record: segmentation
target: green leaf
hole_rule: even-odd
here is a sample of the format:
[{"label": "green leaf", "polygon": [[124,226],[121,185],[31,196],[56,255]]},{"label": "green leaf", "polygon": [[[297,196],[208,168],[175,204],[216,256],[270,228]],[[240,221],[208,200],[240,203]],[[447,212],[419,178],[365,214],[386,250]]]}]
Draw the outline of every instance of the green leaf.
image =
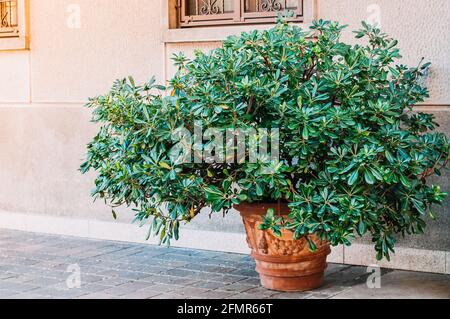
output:
[{"label": "green leaf", "polygon": [[396,158],[394,157],[390,151],[386,150],[385,153],[385,155],[389,162],[392,164],[396,162]]},{"label": "green leaf", "polygon": [[266,215],[268,219],[273,220],[275,213],[274,209],[273,208],[269,208],[267,211],[267,214]]},{"label": "green leaf", "polygon": [[260,184],[258,183],[256,183],[256,194],[259,196],[263,196],[263,190]]},{"label": "green leaf", "polygon": [[370,171],[366,169],[364,172],[365,181],[370,185],[373,185],[375,183],[375,179],[373,175]]},{"label": "green leaf", "polygon": [[308,140],[309,138],[309,131],[307,126],[304,126],[303,128],[302,135],[303,139]]},{"label": "green leaf", "polygon": [[163,168],[171,170],[172,168],[170,165],[164,162],[159,162],[158,165]]},{"label": "green leaf", "polygon": [[358,170],[355,170],[349,177],[347,183],[351,186],[355,184],[358,179],[359,175],[359,174]]},{"label": "green leaf", "polygon": [[360,221],[358,225],[358,234],[362,236],[363,235],[365,234],[366,230],[366,224],[362,221]]},{"label": "green leaf", "polygon": [[317,249],[317,248],[313,240],[311,239],[309,238],[311,237],[306,237],[306,238],[308,242],[309,248],[311,252],[315,252]]},{"label": "green leaf", "polygon": [[141,154],[141,157],[148,163],[152,163],[153,161],[151,158],[144,154]]},{"label": "green leaf", "polygon": [[211,185],[207,187],[206,186],[205,191],[208,195],[209,194],[215,195],[222,196],[222,192],[215,186]]},{"label": "green leaf", "polygon": [[353,162],[351,164],[347,166],[344,170],[341,171],[341,174],[344,174],[350,171],[356,164],[357,163]]},{"label": "green leaf", "polygon": [[421,215],[423,215],[427,212],[426,211],[424,204],[420,201],[417,200],[413,198],[411,198],[411,200],[414,206]]},{"label": "green leaf", "polygon": [[176,221],[173,228],[174,236],[174,237],[177,241],[179,238],[179,221]]},{"label": "green leaf", "polygon": [[242,193],[238,195],[238,199],[241,201],[245,201],[249,198],[248,197],[246,194],[242,194]]},{"label": "green leaf", "polygon": [[377,170],[379,169],[372,168],[370,169],[373,175],[377,180],[382,181],[383,181],[383,177],[381,173]]},{"label": "green leaf", "polygon": [[432,220],[436,220],[436,216],[434,212],[430,209],[429,212],[429,216]]},{"label": "green leaf", "polygon": [[276,237],[281,238],[282,236],[282,234],[279,227],[274,227],[271,229],[273,233]]},{"label": "green leaf", "polygon": [[409,180],[402,174],[400,174],[400,177],[399,177],[402,184],[404,186],[407,188],[411,188],[412,185],[411,184]]}]

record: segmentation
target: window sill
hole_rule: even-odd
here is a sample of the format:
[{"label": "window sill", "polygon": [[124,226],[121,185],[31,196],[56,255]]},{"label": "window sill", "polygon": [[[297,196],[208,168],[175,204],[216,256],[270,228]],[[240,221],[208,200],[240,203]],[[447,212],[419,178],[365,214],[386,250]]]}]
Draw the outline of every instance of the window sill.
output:
[{"label": "window sill", "polygon": [[28,49],[28,42],[26,37],[13,37],[9,38],[0,38],[0,51],[20,50],[24,50]]},{"label": "window sill", "polygon": [[[168,29],[163,32],[163,42],[166,43],[207,42],[223,41],[229,36],[240,34],[242,32],[248,32],[254,30],[266,30],[274,27],[274,24],[266,24],[262,25],[250,25],[228,26],[206,27],[185,28],[179,29]],[[297,25],[301,27],[305,30],[308,29],[311,24],[307,23],[298,23]]]}]

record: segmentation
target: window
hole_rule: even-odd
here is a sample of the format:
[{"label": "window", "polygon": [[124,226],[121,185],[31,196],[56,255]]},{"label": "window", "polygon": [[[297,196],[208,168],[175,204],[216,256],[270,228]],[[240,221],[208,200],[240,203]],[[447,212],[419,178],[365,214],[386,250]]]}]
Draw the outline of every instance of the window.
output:
[{"label": "window", "polygon": [[0,51],[5,50],[21,50],[29,48],[29,40],[28,33],[29,35],[28,22],[29,0],[0,0]]},{"label": "window", "polygon": [[0,37],[13,37],[19,35],[18,26],[18,17],[17,4],[17,0],[0,0]]},{"label": "window", "polygon": [[257,23],[273,23],[280,12],[288,11],[292,13],[291,21],[303,21],[303,0],[179,0],[178,6],[179,24],[180,27],[206,26],[217,25],[242,24]]}]

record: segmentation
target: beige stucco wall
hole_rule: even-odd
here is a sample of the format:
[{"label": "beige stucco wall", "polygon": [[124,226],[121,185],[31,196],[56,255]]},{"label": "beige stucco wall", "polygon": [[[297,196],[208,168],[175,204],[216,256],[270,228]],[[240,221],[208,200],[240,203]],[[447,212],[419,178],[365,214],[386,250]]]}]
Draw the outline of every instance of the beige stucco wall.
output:
[{"label": "beige stucco wall", "polygon": [[27,52],[0,52],[0,68],[1,72],[0,79],[0,101],[4,103],[7,102],[21,102],[26,103],[30,102],[30,54]]},{"label": "beige stucco wall", "polygon": [[[82,176],[77,171],[84,155],[84,146],[95,133],[95,127],[89,122],[90,114],[83,106],[88,97],[106,92],[116,78],[132,75],[140,82],[145,81],[153,74],[162,82],[164,66],[161,62],[164,51],[161,36],[161,0],[79,0],[75,2],[70,0],[30,0],[30,16],[31,46],[29,51],[4,51],[0,53],[0,208],[17,212],[43,213],[48,215],[110,219],[110,212],[99,204],[93,204],[89,194],[93,181]],[[72,4],[80,5],[80,28],[71,27],[70,18],[73,11],[68,10]]]},{"label": "beige stucco wall", "polygon": [[433,63],[432,72],[430,76],[430,90],[431,96],[427,104],[441,104],[450,105],[450,48],[450,1],[446,0],[375,0],[319,0],[319,14],[320,18],[336,20],[349,25],[348,32],[345,33],[345,41],[353,36],[349,31],[359,27],[361,21],[379,13],[381,25],[384,32],[399,40],[399,47],[402,51],[403,62],[409,65],[416,65],[422,57]]},{"label": "beige stucco wall", "polygon": [[[162,15],[167,0],[31,0],[30,20],[31,46],[29,51],[0,52],[0,208],[9,211],[71,217],[111,220],[110,211],[99,203],[93,204],[89,194],[92,184],[92,177],[81,176],[77,170],[84,154],[84,146],[95,133],[95,128],[89,121],[90,113],[82,106],[87,98],[105,92],[115,78],[133,75],[139,83],[155,75],[161,81],[174,72],[169,56],[182,50],[190,56],[195,48],[208,50],[221,44],[216,41],[193,41],[188,31],[184,42],[179,34],[176,41],[164,42],[165,19]],[[375,3],[379,6],[382,25],[384,30],[399,39],[405,62],[414,64],[423,56],[434,63],[430,80],[431,96],[425,108],[436,111],[442,124],[441,130],[448,132],[450,127],[450,0],[357,0],[318,0],[318,17],[340,21],[354,28],[371,14],[367,12],[368,6]],[[448,226],[450,222],[449,205],[441,209],[442,219],[432,225],[425,241],[407,239],[403,245],[431,249],[450,250]],[[233,232],[242,230],[238,218],[231,218],[225,222],[218,220],[211,223],[202,220],[192,227]],[[67,24],[69,4],[78,4],[80,8],[81,28],[70,28]],[[132,214],[126,214],[120,220],[128,221]],[[450,191],[448,176],[443,179]],[[225,33],[212,29],[211,34]]]},{"label": "beige stucco wall", "polygon": [[[32,0],[31,11],[31,66],[32,102],[50,102],[85,101],[86,97],[99,94],[108,89],[114,79],[130,74],[136,77],[136,81],[145,81],[151,73],[162,79],[163,66],[160,61],[163,51],[161,40],[161,17],[160,0],[76,0]],[[81,28],[70,28],[70,14],[65,10],[74,3],[80,6]]]},{"label": "beige stucco wall", "polygon": [[43,213],[57,215],[88,217],[102,207],[92,205],[92,201],[86,192],[91,187],[88,179],[81,176],[76,171],[84,151],[83,146],[87,141],[88,136],[94,134],[94,127],[89,125],[90,113],[79,107],[61,104],[56,107],[52,105],[13,106],[0,108],[0,161],[1,165],[0,174],[0,207],[4,210]]}]

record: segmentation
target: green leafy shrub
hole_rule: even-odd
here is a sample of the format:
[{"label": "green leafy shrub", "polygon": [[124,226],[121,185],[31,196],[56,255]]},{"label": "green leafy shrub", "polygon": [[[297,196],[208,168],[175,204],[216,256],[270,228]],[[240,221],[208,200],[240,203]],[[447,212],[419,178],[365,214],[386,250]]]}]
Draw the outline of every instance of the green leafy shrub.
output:
[{"label": "green leafy shrub", "polygon": [[[348,244],[355,235],[371,234],[379,258],[388,257],[394,246],[396,233],[421,233],[425,227],[424,216],[432,215],[431,206],[442,202],[446,194],[437,186],[428,185],[427,176],[439,174],[449,159],[449,140],[445,135],[434,131],[437,125],[432,115],[412,112],[413,107],[429,95],[422,82],[430,64],[424,64],[411,68],[398,64],[400,56],[396,40],[365,24],[356,34],[363,44],[349,45],[339,40],[343,26],[333,22],[317,21],[306,33],[296,26],[280,23],[269,31],[255,31],[228,38],[221,47],[208,53],[197,52],[191,61],[180,55],[173,58],[179,69],[167,88],[156,85],[154,80],[142,86],[137,86],[132,79],[117,81],[108,94],[90,100],[88,106],[94,109],[94,121],[101,123],[100,132],[89,145],[87,161],[81,167],[82,173],[92,169],[98,172],[93,196],[102,198],[113,207],[127,205],[135,209],[137,221],[150,223],[149,235],[158,233],[162,243],[178,237],[180,224],[189,222],[206,207],[211,207],[213,213],[226,212],[243,201],[288,201],[292,210],[288,219],[279,218],[269,211],[261,229],[272,229],[277,233],[282,228],[292,230],[297,238],[315,233],[333,245]],[[280,141],[280,162],[232,163],[180,162],[170,154],[177,143],[173,139],[181,126],[192,132],[195,124],[208,128],[278,128]],[[195,152],[205,150],[211,141],[200,141]],[[261,172],[264,166],[270,166],[271,174]]]}]

